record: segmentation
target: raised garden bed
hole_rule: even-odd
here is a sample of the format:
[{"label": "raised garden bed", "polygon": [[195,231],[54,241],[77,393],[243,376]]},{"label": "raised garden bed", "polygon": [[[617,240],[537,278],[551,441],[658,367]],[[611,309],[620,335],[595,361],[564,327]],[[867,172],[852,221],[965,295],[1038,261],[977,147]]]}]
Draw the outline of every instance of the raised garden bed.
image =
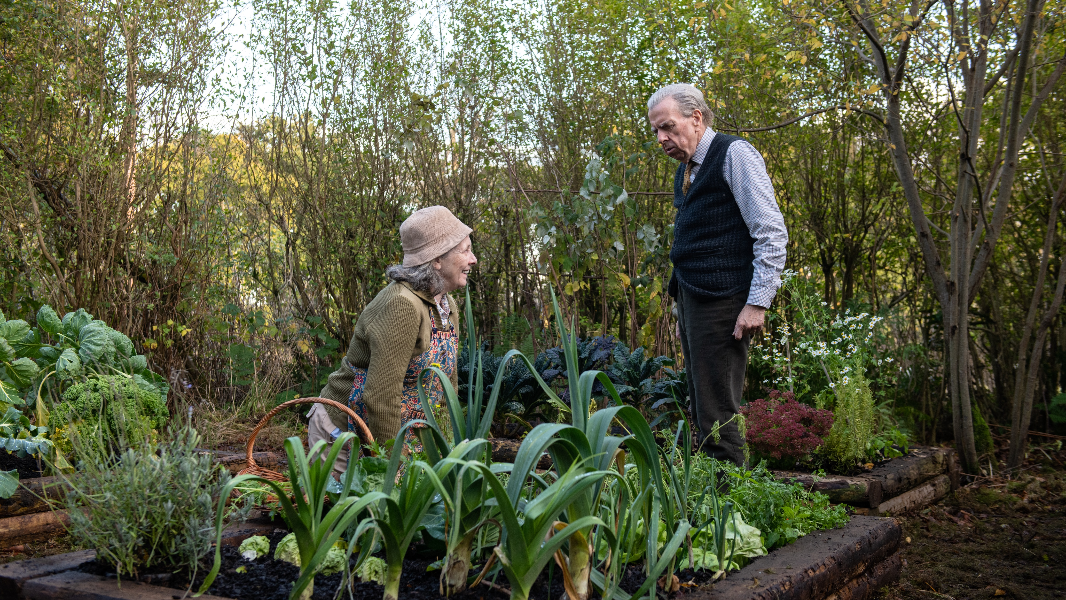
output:
[{"label": "raised garden bed", "polygon": [[[850,477],[830,475],[819,478],[809,473],[789,471],[774,471],[775,476],[784,481],[797,481],[808,489],[825,493],[832,502],[850,504],[856,514],[877,515],[896,515],[935,503],[959,485],[959,469],[954,450],[949,448],[915,447],[907,455],[886,461],[865,473]],[[55,476],[21,480],[19,490],[10,499],[0,499],[0,548],[25,542],[49,538],[62,532],[69,520],[64,511],[49,512],[48,501],[60,501],[66,492],[61,479]],[[506,439],[492,439],[493,457],[495,461],[512,461],[521,441]],[[247,466],[246,454],[205,450],[234,474]],[[259,465],[275,469],[284,468],[284,457],[272,452],[258,452],[252,455]],[[543,469],[550,468],[550,459],[546,455],[538,466]]]},{"label": "raised garden bed", "polygon": [[[742,570],[730,573],[726,579],[712,585],[684,587],[675,596],[695,600],[750,600],[832,598],[861,600],[872,597],[876,590],[898,579],[902,562],[898,553],[902,532],[895,519],[857,516],[844,528],[813,533],[752,562]],[[127,580],[119,586],[115,579],[77,570],[94,557],[91,552],[82,551],[38,559],[31,559],[0,566],[0,598],[42,600],[90,598],[100,600],[137,598],[167,600],[181,597],[182,590]],[[426,561],[409,560],[405,567],[405,577],[401,584],[401,596],[407,598],[433,597],[437,573],[417,573],[425,567]],[[283,589],[293,577],[294,568],[284,564],[291,572],[276,567],[260,569],[266,574],[277,570],[277,585]],[[357,597],[381,598],[381,587],[372,583],[359,583]],[[465,595],[473,598],[506,597],[484,586]],[[323,581],[315,587],[331,595],[333,590]],[[234,544],[239,535],[226,535],[228,543]],[[429,591],[425,582],[408,588],[407,583],[430,581]],[[692,573],[682,573],[682,583],[687,583]],[[209,599],[222,596],[202,596]]]}]

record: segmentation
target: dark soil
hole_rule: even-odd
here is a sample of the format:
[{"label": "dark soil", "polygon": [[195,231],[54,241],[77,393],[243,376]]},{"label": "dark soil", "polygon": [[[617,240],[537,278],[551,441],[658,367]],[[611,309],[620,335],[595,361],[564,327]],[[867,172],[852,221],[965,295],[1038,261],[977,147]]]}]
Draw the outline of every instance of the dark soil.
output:
[{"label": "dark soil", "polygon": [[[223,548],[221,570],[208,592],[213,595],[240,600],[288,600],[293,583],[299,576],[299,569],[291,564],[273,559],[269,555],[253,561],[245,560],[236,547],[228,546]],[[406,600],[439,600],[439,571],[426,571],[435,558],[416,558],[405,561],[400,586],[400,596]],[[487,577],[488,582],[453,596],[456,600],[504,600],[509,597],[508,581],[501,571],[495,576]],[[537,581],[530,596],[531,600],[552,600],[562,597],[565,591],[557,569],[553,565]],[[180,589],[189,589],[189,577],[161,570],[140,575],[138,581]],[[320,575],[315,578],[313,600],[333,600],[342,581],[342,573],[326,577]],[[678,573],[681,588],[675,597],[680,597],[711,579],[712,573],[704,570],[695,572],[686,569]],[[383,586],[372,582],[356,582],[351,589],[353,599],[377,600],[383,596]],[[641,565],[629,566],[621,586],[632,593],[645,582]],[[109,565],[92,560],[79,566],[80,571],[110,577],[116,576]],[[279,529],[269,536],[272,550],[287,532]],[[198,590],[210,566],[206,565],[197,575],[193,591]],[[244,566],[243,574],[236,570]],[[345,592],[341,598],[349,598]],[[600,598],[596,593],[591,598]]]},{"label": "dark soil", "polygon": [[15,454],[0,449],[0,470],[10,471],[16,469],[20,480],[25,479],[36,478],[44,476],[42,472],[44,465],[36,458],[27,456],[22,459]]},{"label": "dark soil", "polygon": [[936,505],[902,519],[904,534],[904,567],[900,582],[883,592],[883,598],[894,600],[934,600],[995,599],[1039,600],[1066,597],[1066,453],[1060,443],[1033,448],[1030,452],[1030,461],[1022,472],[1005,477],[996,472],[996,477],[982,476]]}]

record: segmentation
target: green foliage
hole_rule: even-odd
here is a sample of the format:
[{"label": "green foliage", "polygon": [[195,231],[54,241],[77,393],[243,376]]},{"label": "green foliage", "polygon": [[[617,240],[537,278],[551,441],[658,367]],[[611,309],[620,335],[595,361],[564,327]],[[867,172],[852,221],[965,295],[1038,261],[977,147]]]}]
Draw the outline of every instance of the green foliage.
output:
[{"label": "green foliage", "polygon": [[0,498],[4,499],[9,498],[17,491],[18,487],[19,477],[17,469],[6,471],[0,470]]},{"label": "green foliage", "polygon": [[1066,393],[1060,393],[1052,398],[1049,407],[1049,414],[1051,421],[1057,424],[1062,424],[1066,423]]},{"label": "green foliage", "polygon": [[384,585],[388,566],[384,560],[378,557],[370,556],[356,569],[355,574],[360,580],[365,582],[372,581],[380,585]]},{"label": "green foliage", "polygon": [[169,417],[165,401],[155,390],[140,387],[130,378],[120,374],[109,376],[95,375],[67,389],[63,395],[63,401],[54,407],[51,417],[52,421],[63,426],[64,439],[57,439],[55,443],[64,445],[60,449],[66,449],[75,436],[101,437],[119,445],[136,446],[152,440],[155,432],[163,429]]},{"label": "green foliage", "polygon": [[[354,469],[347,470],[337,492],[326,494],[335,481],[332,476],[332,467],[342,447],[355,439],[354,433],[344,432],[333,444],[325,461],[308,458],[319,456],[326,444],[321,440],[305,454],[300,438],[290,437],[285,441],[292,495],[279,483],[255,475],[241,475],[230,481],[223,490],[226,495],[247,482],[266,484],[277,497],[282,509],[281,514],[293,535],[299,555],[300,578],[294,583],[291,598],[310,597],[315,575],[325,567],[327,559],[342,535],[370,505],[386,497],[382,492],[372,492],[359,496],[353,494]],[[213,566],[198,592],[203,594],[210,588],[221,566],[221,541],[224,506],[219,505],[215,520],[216,550]],[[346,564],[357,544],[358,534],[350,538],[341,563]],[[373,544],[364,544],[359,561],[365,560]],[[337,560],[335,556],[329,559],[332,565]],[[324,511],[328,501],[330,505],[329,511]]]},{"label": "green foliage", "polygon": [[46,436],[49,428],[36,426],[31,424],[29,418],[16,408],[8,406],[0,417],[0,449],[14,453],[21,457],[30,456],[47,457],[51,455],[52,443]]},{"label": "green foliage", "polygon": [[109,445],[96,440],[77,440],[76,451],[81,469],[76,476],[64,477],[70,489],[64,500],[71,519],[70,534],[77,544],[96,550],[98,559],[112,565],[120,576],[135,576],[142,570],[163,567],[175,570],[191,569],[193,573],[210,550],[214,532],[212,523],[217,504],[220,523],[228,515],[224,500],[228,494],[228,471],[213,463],[211,456],[196,451],[200,439],[195,430],[186,427],[171,432],[171,441],[112,451]]},{"label": "green foliage", "polygon": [[870,442],[874,435],[876,426],[874,401],[868,382],[863,375],[857,373],[851,376],[844,376],[839,385],[834,386],[835,394],[833,410],[834,414],[833,426],[816,455],[836,472],[850,472],[858,463],[866,461],[869,456]]},{"label": "green foliage", "polygon": [[[23,454],[49,453],[51,449],[44,437],[50,430],[44,426],[50,417],[47,405],[59,402],[61,397],[68,401],[54,407],[51,419],[54,425],[51,429],[70,435],[75,431],[67,426],[70,418],[81,422],[93,433],[102,417],[109,434],[128,436],[130,444],[144,441],[151,430],[161,428],[167,417],[165,402],[168,386],[162,378],[148,369],[146,357],[134,354],[134,346],[127,336],[107,326],[83,309],[67,313],[61,320],[51,307],[44,303],[37,311],[37,327],[32,327],[23,320],[5,320],[0,313],[0,410],[15,405],[33,413],[39,426],[30,429],[28,417],[5,416],[8,426],[0,432],[0,447]],[[64,454],[73,450],[68,439],[61,435],[56,441]],[[57,456],[55,463],[63,467],[65,459]],[[21,428],[11,429],[13,423],[19,423]],[[40,398],[50,398],[49,402],[39,402]]]},{"label": "green foliage", "polygon": [[622,401],[633,406],[642,406],[645,400],[656,397],[657,388],[661,383],[655,378],[663,368],[674,365],[674,360],[666,356],[646,357],[644,348],[639,347],[631,351],[623,342],[617,342],[612,354],[613,362],[607,370],[608,375],[614,383],[619,397]]},{"label": "green foliage", "polygon": [[[763,462],[749,471],[728,463],[718,463],[719,467],[727,472],[730,483],[729,497],[733,500],[746,521],[761,530],[767,550],[788,544],[812,531],[842,527],[849,521],[846,510],[842,505],[832,506],[827,496],[817,492],[808,492],[799,483],[787,484],[775,480]],[[703,463],[712,459],[700,457],[699,462]],[[708,468],[702,465],[698,468],[702,471]]]},{"label": "green foliage", "polygon": [[279,541],[274,551],[273,557],[278,560],[290,563],[298,567],[301,566],[299,547],[294,533],[290,533]]}]

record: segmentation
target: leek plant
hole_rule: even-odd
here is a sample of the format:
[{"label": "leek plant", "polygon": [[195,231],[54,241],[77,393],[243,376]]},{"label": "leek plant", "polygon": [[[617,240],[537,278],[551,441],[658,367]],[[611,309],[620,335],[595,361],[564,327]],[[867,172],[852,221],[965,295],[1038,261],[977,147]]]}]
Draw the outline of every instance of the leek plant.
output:
[{"label": "leek plant", "polygon": [[[551,484],[536,474],[533,468],[544,451],[554,446],[566,446],[570,443],[555,434],[566,425],[543,424],[536,427],[528,434],[518,452],[505,489],[496,474],[494,470],[481,463],[470,463],[470,467],[481,472],[492,491],[502,527],[500,542],[494,551],[510,584],[512,600],[526,600],[536,579],[558,550],[568,541],[573,544],[573,534],[601,525],[610,546],[616,547],[616,537],[598,516],[587,515],[564,524],[558,520],[563,511],[589,489],[598,486],[609,471],[594,470],[575,462]],[[529,499],[525,493],[531,479],[537,489]]]},{"label": "leek plant", "polygon": [[[313,580],[330,550],[348,528],[369,508],[388,499],[387,493],[373,492],[360,497],[351,493],[355,469],[348,469],[345,473],[338,493],[330,495],[333,503],[329,511],[323,514],[333,466],[340,449],[356,436],[345,431],[334,443],[326,460],[322,461],[307,458],[319,454],[325,445],[325,441],[318,441],[306,455],[300,438],[289,437],[284,444],[288,459],[289,479],[293,484],[293,499],[280,484],[255,475],[242,475],[231,480],[223,490],[216,517],[216,551],[213,567],[196,595],[201,595],[208,590],[220,570],[222,523],[225,507],[225,500],[236,486],[246,482],[257,482],[269,486],[278,498],[282,516],[296,540],[300,558],[300,576],[294,584],[290,598],[294,600],[310,598],[313,591]],[[351,555],[356,545],[354,536],[349,542],[345,563]],[[360,561],[370,554],[368,546],[360,555]]]},{"label": "leek plant", "polygon": [[[427,462],[435,467],[466,440],[478,440],[484,442],[471,447],[475,454],[465,453],[461,460],[489,463],[489,446],[483,439],[488,435],[507,366],[513,358],[518,357],[529,362],[520,352],[512,350],[505,355],[496,374],[495,383],[486,403],[482,406],[484,386],[481,353],[477,353],[476,367],[469,370],[468,394],[465,410],[445,373],[436,367],[427,368],[420,375],[417,390],[426,418],[426,427],[418,430]],[[463,466],[440,475],[434,473],[434,477],[440,477],[434,483],[443,499],[448,514],[446,536],[446,554],[441,572],[440,591],[445,597],[466,589],[474,541],[481,528],[494,521],[495,505],[486,501],[491,494],[491,490],[480,471]],[[445,407],[451,420],[451,441],[437,421],[425,390],[426,377],[437,377],[443,386]],[[467,290],[465,317],[468,324],[467,348],[481,347],[473,325],[472,304]]]},{"label": "leek plant", "polygon": [[732,524],[735,532],[736,527],[737,511],[733,502],[720,493],[717,477],[717,467],[716,462],[712,461],[710,473],[710,482],[706,489],[710,496],[710,503],[707,508],[708,516],[707,522],[710,526],[712,541],[711,553],[716,557],[720,569],[714,574],[714,579],[720,579],[734,565],[733,560],[739,536],[734,536],[732,540],[727,539],[727,526]]},{"label": "leek plant", "polygon": [[397,434],[386,472],[383,493],[370,517],[360,523],[352,537],[359,540],[365,532],[374,531],[379,535],[384,546],[387,566],[383,600],[397,600],[404,558],[411,543],[422,528],[423,519],[436,500],[437,490],[442,480],[456,481],[451,471],[466,457],[483,453],[488,443],[483,439],[462,441],[453,448],[445,458],[433,466],[421,461],[411,461],[397,483],[397,477],[402,454],[399,450],[409,428],[427,424],[425,420],[415,420],[405,424]]},{"label": "leek plant", "polygon": [[[556,434],[569,445],[553,445],[550,451],[558,472],[562,473],[577,463],[588,464],[589,468],[606,473],[624,446],[636,464],[641,488],[655,487],[656,506],[664,509],[666,521],[675,525],[668,546],[680,544],[689,531],[688,523],[677,515],[676,504],[665,486],[659,458],[659,450],[650,426],[644,416],[632,406],[623,405],[613,384],[605,372],[588,371],[568,378],[572,425],[561,429]],[[591,525],[572,532],[567,551],[565,575],[569,576],[573,589],[568,588],[568,596],[573,600],[588,599],[592,568]],[[599,513],[604,477],[597,484],[588,487],[566,507],[565,515],[568,523],[589,522],[585,519]],[[576,328],[573,323],[567,329],[553,289],[551,295],[559,334],[568,373],[578,374],[578,356]],[[598,380],[615,405],[591,413],[593,386]],[[653,508],[651,501],[639,508],[644,514],[646,524],[658,527],[658,517],[652,518]],[[647,570],[649,579],[658,578],[659,563],[650,560],[657,552],[648,552]],[[608,435],[613,422],[619,422],[629,432],[623,436]]]}]

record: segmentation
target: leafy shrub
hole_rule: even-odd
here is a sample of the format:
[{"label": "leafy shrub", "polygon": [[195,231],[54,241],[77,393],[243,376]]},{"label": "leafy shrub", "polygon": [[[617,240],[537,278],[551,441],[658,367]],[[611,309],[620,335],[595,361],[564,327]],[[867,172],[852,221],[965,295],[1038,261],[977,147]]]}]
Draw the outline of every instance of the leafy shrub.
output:
[{"label": "leafy shrub", "polygon": [[113,445],[121,439],[126,446],[138,446],[151,440],[155,431],[163,428],[169,416],[165,401],[158,393],[137,386],[132,379],[121,375],[92,377],[67,389],[63,395],[64,401],[54,407],[51,420],[62,428],[55,440],[61,452],[68,453],[71,449],[71,440],[76,436],[94,436],[98,434]]},{"label": "leafy shrub", "polygon": [[729,495],[747,521],[762,532],[767,550],[790,543],[812,531],[840,527],[848,523],[848,515],[843,505],[832,506],[827,495],[817,492],[809,492],[799,483],[786,484],[774,479],[763,463],[748,471],[727,462],[718,464],[728,471],[731,483]]},{"label": "leafy shrub", "polygon": [[176,571],[190,568],[194,570],[208,553],[215,536],[214,524],[216,507],[223,495],[223,488],[230,478],[228,472],[214,464],[210,455],[196,452],[200,437],[191,427],[172,432],[173,441],[148,444],[113,454],[107,445],[80,439],[76,441],[76,452],[81,457],[79,474],[67,480],[70,490],[65,500],[71,518],[70,533],[75,543],[96,550],[98,559],[114,567],[119,576],[136,576],[141,570],[161,567]]},{"label": "leafy shrub", "polygon": [[771,390],[768,399],[757,399],[741,407],[747,429],[746,440],[751,449],[759,456],[777,460],[784,459],[799,459],[808,455],[823,444],[823,439],[830,431],[835,420],[831,411],[810,407],[796,401],[794,393]]},{"label": "leafy shrub", "polygon": [[869,383],[861,373],[855,373],[850,377],[846,376],[842,377],[840,384],[834,386],[835,392],[834,420],[833,425],[819,453],[826,467],[831,470],[845,473],[854,468],[857,463],[864,462],[868,457],[868,451],[876,430],[875,406]]}]

